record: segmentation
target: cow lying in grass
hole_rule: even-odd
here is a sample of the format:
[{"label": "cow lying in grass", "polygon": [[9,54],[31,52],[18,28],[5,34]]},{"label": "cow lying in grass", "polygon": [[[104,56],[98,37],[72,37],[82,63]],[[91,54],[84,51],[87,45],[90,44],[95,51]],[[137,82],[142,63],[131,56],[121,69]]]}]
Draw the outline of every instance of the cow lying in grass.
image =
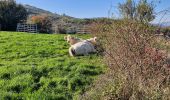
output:
[{"label": "cow lying in grass", "polygon": [[71,45],[70,49],[69,47],[69,52],[70,56],[75,56],[84,55],[88,55],[88,54],[96,52],[96,49],[95,49],[93,44],[87,41],[81,41],[83,42],[79,42],[73,45]]},{"label": "cow lying in grass", "polygon": [[67,42],[72,46],[69,48],[69,52],[70,56],[76,56],[83,55],[87,55],[91,53],[95,53],[96,51],[95,47],[96,41],[96,37],[85,40],[80,39],[73,37],[69,35],[63,38],[66,40],[67,40]]}]

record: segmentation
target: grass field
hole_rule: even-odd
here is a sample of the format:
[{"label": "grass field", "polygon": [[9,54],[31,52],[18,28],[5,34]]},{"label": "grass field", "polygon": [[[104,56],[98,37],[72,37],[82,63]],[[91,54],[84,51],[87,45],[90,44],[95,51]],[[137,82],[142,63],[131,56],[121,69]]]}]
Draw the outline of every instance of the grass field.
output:
[{"label": "grass field", "polygon": [[[73,99],[79,94],[83,92],[87,86],[91,84],[97,75],[104,73],[106,69],[102,63],[100,63],[100,58],[96,55],[76,57],[69,57],[68,51],[69,45],[63,40],[64,35],[33,34],[29,33],[7,32],[0,32],[0,100],[5,99],[26,99],[37,100],[50,99],[48,100],[54,99],[58,99],[62,100],[69,99]],[[83,35],[82,38],[87,38],[87,35]]]}]

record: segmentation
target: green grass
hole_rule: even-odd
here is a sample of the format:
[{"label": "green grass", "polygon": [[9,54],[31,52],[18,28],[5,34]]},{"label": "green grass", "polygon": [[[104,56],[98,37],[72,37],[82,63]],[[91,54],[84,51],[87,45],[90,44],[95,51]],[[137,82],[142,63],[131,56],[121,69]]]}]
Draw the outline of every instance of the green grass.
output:
[{"label": "green grass", "polygon": [[[0,99],[30,99],[35,100],[40,99],[38,100],[49,99],[47,100],[56,99],[62,100],[73,99],[78,95],[84,92],[85,88],[91,84],[97,75],[104,73],[105,69],[106,69],[102,63],[100,63],[100,59],[97,55],[74,57],[69,57],[68,50],[69,46],[64,39],[64,35],[34,34],[29,33],[9,32],[0,32]],[[82,38],[86,38],[90,36],[85,35],[81,35]]]}]

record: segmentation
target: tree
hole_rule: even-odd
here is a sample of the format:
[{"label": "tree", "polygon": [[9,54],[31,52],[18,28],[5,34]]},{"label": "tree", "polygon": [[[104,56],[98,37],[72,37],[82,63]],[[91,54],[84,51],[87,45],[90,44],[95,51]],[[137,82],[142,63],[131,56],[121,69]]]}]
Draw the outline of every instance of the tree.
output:
[{"label": "tree", "polygon": [[51,17],[47,15],[35,15],[37,16],[33,16],[31,17],[31,21],[33,24],[37,24],[38,26],[39,32],[44,33],[51,33],[52,31],[52,17]]},{"label": "tree", "polygon": [[133,19],[134,19],[135,15],[136,8],[135,3],[133,0],[127,0],[126,3],[122,4],[119,4],[118,8],[119,6],[119,10],[121,14],[124,18]]},{"label": "tree", "polygon": [[13,0],[8,0],[10,1],[0,1],[0,22],[2,30],[7,30],[12,31],[16,30],[17,23],[18,23],[26,19],[28,14],[27,15],[27,10],[20,4],[15,4],[17,3]]},{"label": "tree", "polygon": [[146,0],[139,0],[138,4],[137,2],[136,4],[134,0],[127,0],[125,3],[119,4],[118,8],[119,8],[120,13],[124,19],[125,18],[135,20],[146,23],[151,21],[155,18],[154,13],[154,7],[153,2],[150,3]]},{"label": "tree", "polygon": [[147,0],[140,0],[140,1],[136,8],[136,16],[137,20],[138,20],[142,22],[149,22],[153,20],[155,18],[154,13],[154,7],[152,3],[148,3]]}]

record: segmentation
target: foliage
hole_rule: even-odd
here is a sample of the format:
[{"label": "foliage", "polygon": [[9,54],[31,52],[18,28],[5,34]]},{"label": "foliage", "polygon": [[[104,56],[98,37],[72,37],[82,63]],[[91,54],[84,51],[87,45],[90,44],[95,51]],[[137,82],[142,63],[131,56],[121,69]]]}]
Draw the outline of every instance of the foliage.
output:
[{"label": "foliage", "polygon": [[[70,57],[68,51],[69,45],[64,39],[64,35],[60,35],[38,34],[33,34],[14,32],[0,32],[0,46],[1,44],[0,53],[0,99],[28,99],[35,100],[39,99],[46,100],[56,99],[63,100],[71,100],[77,95],[83,92],[87,86],[91,84],[96,76],[104,72],[105,68],[103,64],[99,62],[100,57],[94,55],[81,57]],[[90,36],[82,35],[78,37],[86,38]]]},{"label": "foliage", "polygon": [[[99,37],[101,45],[104,49],[104,62],[110,67],[111,73],[106,73],[106,75],[97,81],[90,90],[81,97],[86,100],[91,100],[91,97],[95,97],[94,100],[132,100],[141,100],[145,99],[158,100],[166,100],[170,98],[169,96],[170,90],[169,86],[170,82],[170,74],[168,62],[166,62],[167,58],[166,49],[161,51],[157,43],[157,39],[155,36],[155,31],[148,25],[133,21],[129,20],[125,20],[121,21],[114,21],[113,23],[109,23],[105,22],[103,25],[99,24],[100,25],[95,25],[94,30],[95,35]],[[103,80],[111,82],[103,83]]]},{"label": "foliage", "polygon": [[154,20],[155,16],[154,15],[154,5],[152,3],[148,3],[147,0],[141,0],[137,6],[136,9],[137,10],[136,15],[137,20],[141,21],[142,22],[149,22],[153,20]]},{"label": "foliage", "polygon": [[126,0],[126,2],[122,4],[118,4],[120,5],[118,7],[120,12],[123,17],[128,19],[135,20],[142,22],[147,23],[153,20],[154,20],[155,16],[154,15],[154,7],[153,2],[149,3],[148,0],[139,0],[138,4],[137,2],[136,4],[134,0]]},{"label": "foliage", "polygon": [[38,16],[33,16],[31,17],[31,21],[33,24],[37,24],[38,26],[39,32],[42,33],[51,33],[52,31],[52,17],[45,15],[36,15]]},{"label": "foliage", "polygon": [[136,6],[134,1],[132,0],[127,0],[126,3],[122,4],[119,4],[119,10],[123,17],[126,18],[130,19],[134,19],[135,15]]},{"label": "foliage", "polygon": [[58,33],[65,34],[67,33],[68,28],[67,27],[63,25],[64,26],[61,25],[59,26],[58,27]]},{"label": "foliage", "polygon": [[164,36],[166,36],[170,37],[170,28],[168,27],[164,27],[166,28],[161,28],[160,31]]},{"label": "foliage", "polygon": [[27,12],[25,8],[21,5],[19,4],[15,4],[17,3],[13,0],[8,0],[10,1],[0,1],[0,19],[1,29],[4,30],[16,30],[17,23],[18,23],[26,19],[27,17]]}]

